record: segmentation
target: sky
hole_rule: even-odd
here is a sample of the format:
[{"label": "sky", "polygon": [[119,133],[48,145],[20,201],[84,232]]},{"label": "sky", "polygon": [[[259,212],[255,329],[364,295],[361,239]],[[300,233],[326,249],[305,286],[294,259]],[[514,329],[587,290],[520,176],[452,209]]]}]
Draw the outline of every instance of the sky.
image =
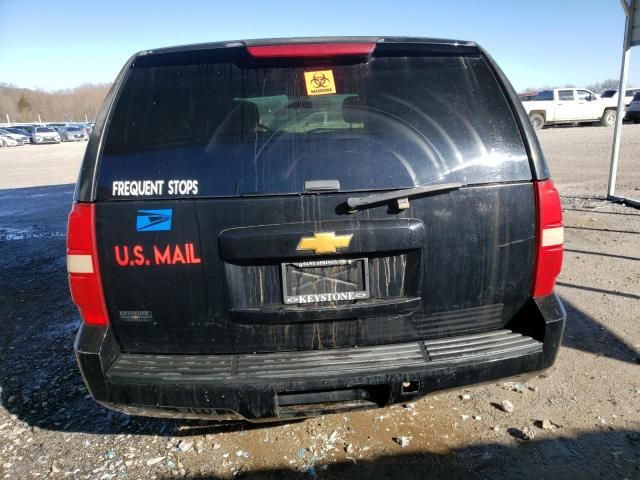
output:
[{"label": "sky", "polygon": [[[619,0],[539,0],[535,1],[503,0],[412,1],[308,0],[173,1],[158,0],[48,1],[0,0],[0,82],[48,90],[70,88],[86,82],[111,82],[127,59],[137,51],[168,46],[224,40],[297,36],[362,35],[421,36],[475,41],[487,49],[519,91],[529,87],[576,85],[582,86],[619,76],[624,17]],[[640,61],[635,61],[631,52],[630,85],[640,85]]]}]

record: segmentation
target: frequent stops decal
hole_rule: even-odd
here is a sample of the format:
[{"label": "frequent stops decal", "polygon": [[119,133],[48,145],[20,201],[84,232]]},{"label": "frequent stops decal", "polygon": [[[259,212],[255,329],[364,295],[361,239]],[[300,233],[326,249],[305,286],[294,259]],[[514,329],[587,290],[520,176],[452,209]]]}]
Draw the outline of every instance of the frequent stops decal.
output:
[{"label": "frequent stops decal", "polygon": [[121,267],[136,267],[172,265],[201,264],[202,262],[197,253],[193,243],[186,243],[184,244],[172,244],[162,246],[152,245],[150,251],[145,251],[145,247],[141,245],[118,245],[114,246],[115,259],[117,264]]},{"label": "frequent stops decal", "polygon": [[336,90],[333,73],[332,70],[324,70],[320,71],[316,71],[304,72],[307,95],[312,96],[316,95],[335,94]]},{"label": "frequent stops decal", "polygon": [[149,196],[172,195],[198,195],[198,180],[187,179],[183,180],[172,179],[167,181],[163,180],[118,180],[112,182],[112,196]]}]

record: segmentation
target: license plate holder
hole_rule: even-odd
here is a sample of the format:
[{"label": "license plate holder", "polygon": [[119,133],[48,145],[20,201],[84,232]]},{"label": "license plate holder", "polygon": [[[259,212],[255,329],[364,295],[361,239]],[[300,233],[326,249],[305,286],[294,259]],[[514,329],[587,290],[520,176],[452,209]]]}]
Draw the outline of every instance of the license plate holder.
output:
[{"label": "license plate holder", "polygon": [[355,259],[337,259],[315,260],[296,262],[286,262],[281,264],[281,269],[284,303],[290,305],[297,304],[320,303],[340,301],[350,301],[361,300],[370,298],[369,273],[368,259],[363,258]]}]

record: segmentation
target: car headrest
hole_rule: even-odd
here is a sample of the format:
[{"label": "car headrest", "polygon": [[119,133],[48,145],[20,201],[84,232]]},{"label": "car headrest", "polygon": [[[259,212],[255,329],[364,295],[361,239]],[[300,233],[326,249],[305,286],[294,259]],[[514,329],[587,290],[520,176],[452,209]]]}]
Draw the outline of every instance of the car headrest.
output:
[{"label": "car headrest", "polygon": [[240,101],[238,104],[230,114],[230,123],[238,127],[236,131],[241,132],[254,131],[260,122],[260,117],[258,109],[254,103],[245,101]]},{"label": "car headrest", "polygon": [[256,128],[260,122],[260,118],[258,108],[253,102],[241,101],[235,104],[233,109],[229,113],[213,135],[214,139],[220,139],[232,137],[234,138],[243,137],[246,135],[254,135]]},{"label": "car headrest", "polygon": [[343,102],[342,107],[342,113],[344,121],[349,124],[362,123],[366,114],[366,109],[362,105],[359,97],[355,96],[351,96],[346,98]]}]

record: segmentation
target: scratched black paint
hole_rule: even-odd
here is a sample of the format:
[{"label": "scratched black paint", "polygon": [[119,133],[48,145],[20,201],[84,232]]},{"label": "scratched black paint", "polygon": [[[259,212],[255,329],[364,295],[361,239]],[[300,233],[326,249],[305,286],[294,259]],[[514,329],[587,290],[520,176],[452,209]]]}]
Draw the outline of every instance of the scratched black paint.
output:
[{"label": "scratched black paint", "polygon": [[[387,208],[372,208],[349,215],[337,215],[335,207],[346,200],[346,194],[315,195],[298,197],[261,197],[237,199],[199,199],[194,201],[154,202],[159,208],[174,208],[172,231],[134,234],[135,213],[148,202],[106,202],[98,205],[98,224],[101,267],[105,277],[105,293],[114,328],[124,350],[132,352],[179,353],[229,353],[339,347],[396,342],[424,337],[424,325],[430,315],[488,305],[501,305],[500,320],[504,326],[529,297],[535,237],[535,209],[531,183],[473,187],[412,200],[410,210],[389,213]],[[353,317],[351,302],[333,304],[332,321],[308,321],[308,313],[323,304],[301,307],[283,305],[279,264],[283,261],[318,258],[294,250],[301,236],[324,230],[354,233],[350,246],[331,258],[369,257],[373,298],[356,303],[373,304],[365,316]],[[116,264],[112,247],[135,238],[141,244],[194,242],[203,263],[196,265],[166,265],[124,269]],[[121,310],[152,310],[154,323],[136,324],[121,321],[116,313]],[[249,227],[284,224],[279,240],[270,244],[265,237]],[[413,303],[399,312],[393,303],[375,305],[376,300],[403,302],[411,298],[420,298],[418,310]],[[234,251],[224,239],[231,237],[242,247]],[[476,319],[474,327],[482,329],[482,317]],[[438,329],[427,332],[430,337],[442,334]],[[487,321],[486,329],[496,328],[495,321]],[[393,242],[393,227],[397,228],[397,244]],[[462,323],[460,332],[467,331],[469,324]]]},{"label": "scratched black paint", "polygon": [[[366,194],[382,189],[415,186],[388,166],[383,154],[349,132],[321,147],[327,149],[340,145],[346,157],[331,149],[318,156],[313,141],[298,149],[292,132],[282,137],[266,158],[272,172],[287,172],[303,157],[302,167],[294,177],[265,181],[256,192],[248,188],[263,181],[247,173],[246,148],[223,163],[207,164],[213,157],[196,145],[179,145],[194,129],[199,136],[212,132],[208,121],[194,123],[194,117],[216,110],[201,102],[176,120],[186,120],[169,133],[178,144],[155,142],[177,117],[148,115],[141,130],[127,120],[136,112],[162,108],[163,102],[142,105],[155,94],[133,95],[134,70],[171,68],[179,77],[193,65],[235,61],[234,69],[282,67],[284,60],[257,63],[247,57],[243,45],[236,43],[167,49],[135,55],[120,74],[100,114],[83,163],[75,200],[96,203],[98,255],[111,326],[105,328],[84,326],[77,337],[76,350],[81,369],[93,397],[114,408],[136,414],[210,418],[221,412],[253,419],[297,416],[338,410],[359,401],[371,407],[410,399],[428,392],[547,368],[553,363],[563,331],[565,313],[556,295],[537,300],[530,297],[535,247],[536,210],[532,180],[548,178],[549,172],[534,134],[511,86],[488,55],[474,43],[402,38],[344,38],[331,41],[378,43],[371,58],[335,61],[344,70],[361,68],[364,61],[384,71],[408,56],[407,64],[423,64],[417,57],[432,57],[469,77],[465,95],[442,104],[433,96],[437,123],[450,129],[447,135],[429,137],[431,155],[438,154],[441,162],[433,172],[418,172],[421,179],[462,181],[464,188],[411,198],[409,208],[399,211],[393,203],[348,212],[347,198]],[[325,258],[366,258],[369,266],[371,299],[286,306],[282,301],[281,263],[324,258],[295,250],[300,237],[323,231],[354,235],[349,246]],[[198,178],[202,191],[188,198],[115,198],[109,191],[111,180],[155,178],[164,171],[174,178]],[[116,245],[141,245],[146,253],[156,246],[193,244],[201,263],[119,266],[114,255]],[[341,192],[303,193],[303,172],[317,171],[324,157],[332,169],[344,168]],[[171,231],[135,232],[136,211],[150,208],[173,209]],[[438,339],[475,334],[445,361],[436,362]],[[324,376],[304,376],[309,353],[336,369]],[[369,120],[356,112],[366,106],[358,101],[343,105],[344,120],[352,126]],[[120,319],[120,311],[149,311],[151,322],[128,322]],[[381,354],[364,372],[360,354],[375,355],[381,345],[398,350]],[[416,150],[403,145],[399,150],[410,164],[421,166]],[[418,115],[412,128],[428,133],[433,118]],[[326,410],[298,405],[303,396],[306,402],[338,402]],[[167,102],[180,106],[181,89],[168,88]],[[367,151],[373,163],[353,162],[359,152]],[[447,83],[430,74],[443,89]],[[388,112],[399,113],[397,101]],[[135,80],[143,83],[150,70]],[[274,44],[267,39],[250,44]],[[296,69],[307,63],[295,61]]]}]

